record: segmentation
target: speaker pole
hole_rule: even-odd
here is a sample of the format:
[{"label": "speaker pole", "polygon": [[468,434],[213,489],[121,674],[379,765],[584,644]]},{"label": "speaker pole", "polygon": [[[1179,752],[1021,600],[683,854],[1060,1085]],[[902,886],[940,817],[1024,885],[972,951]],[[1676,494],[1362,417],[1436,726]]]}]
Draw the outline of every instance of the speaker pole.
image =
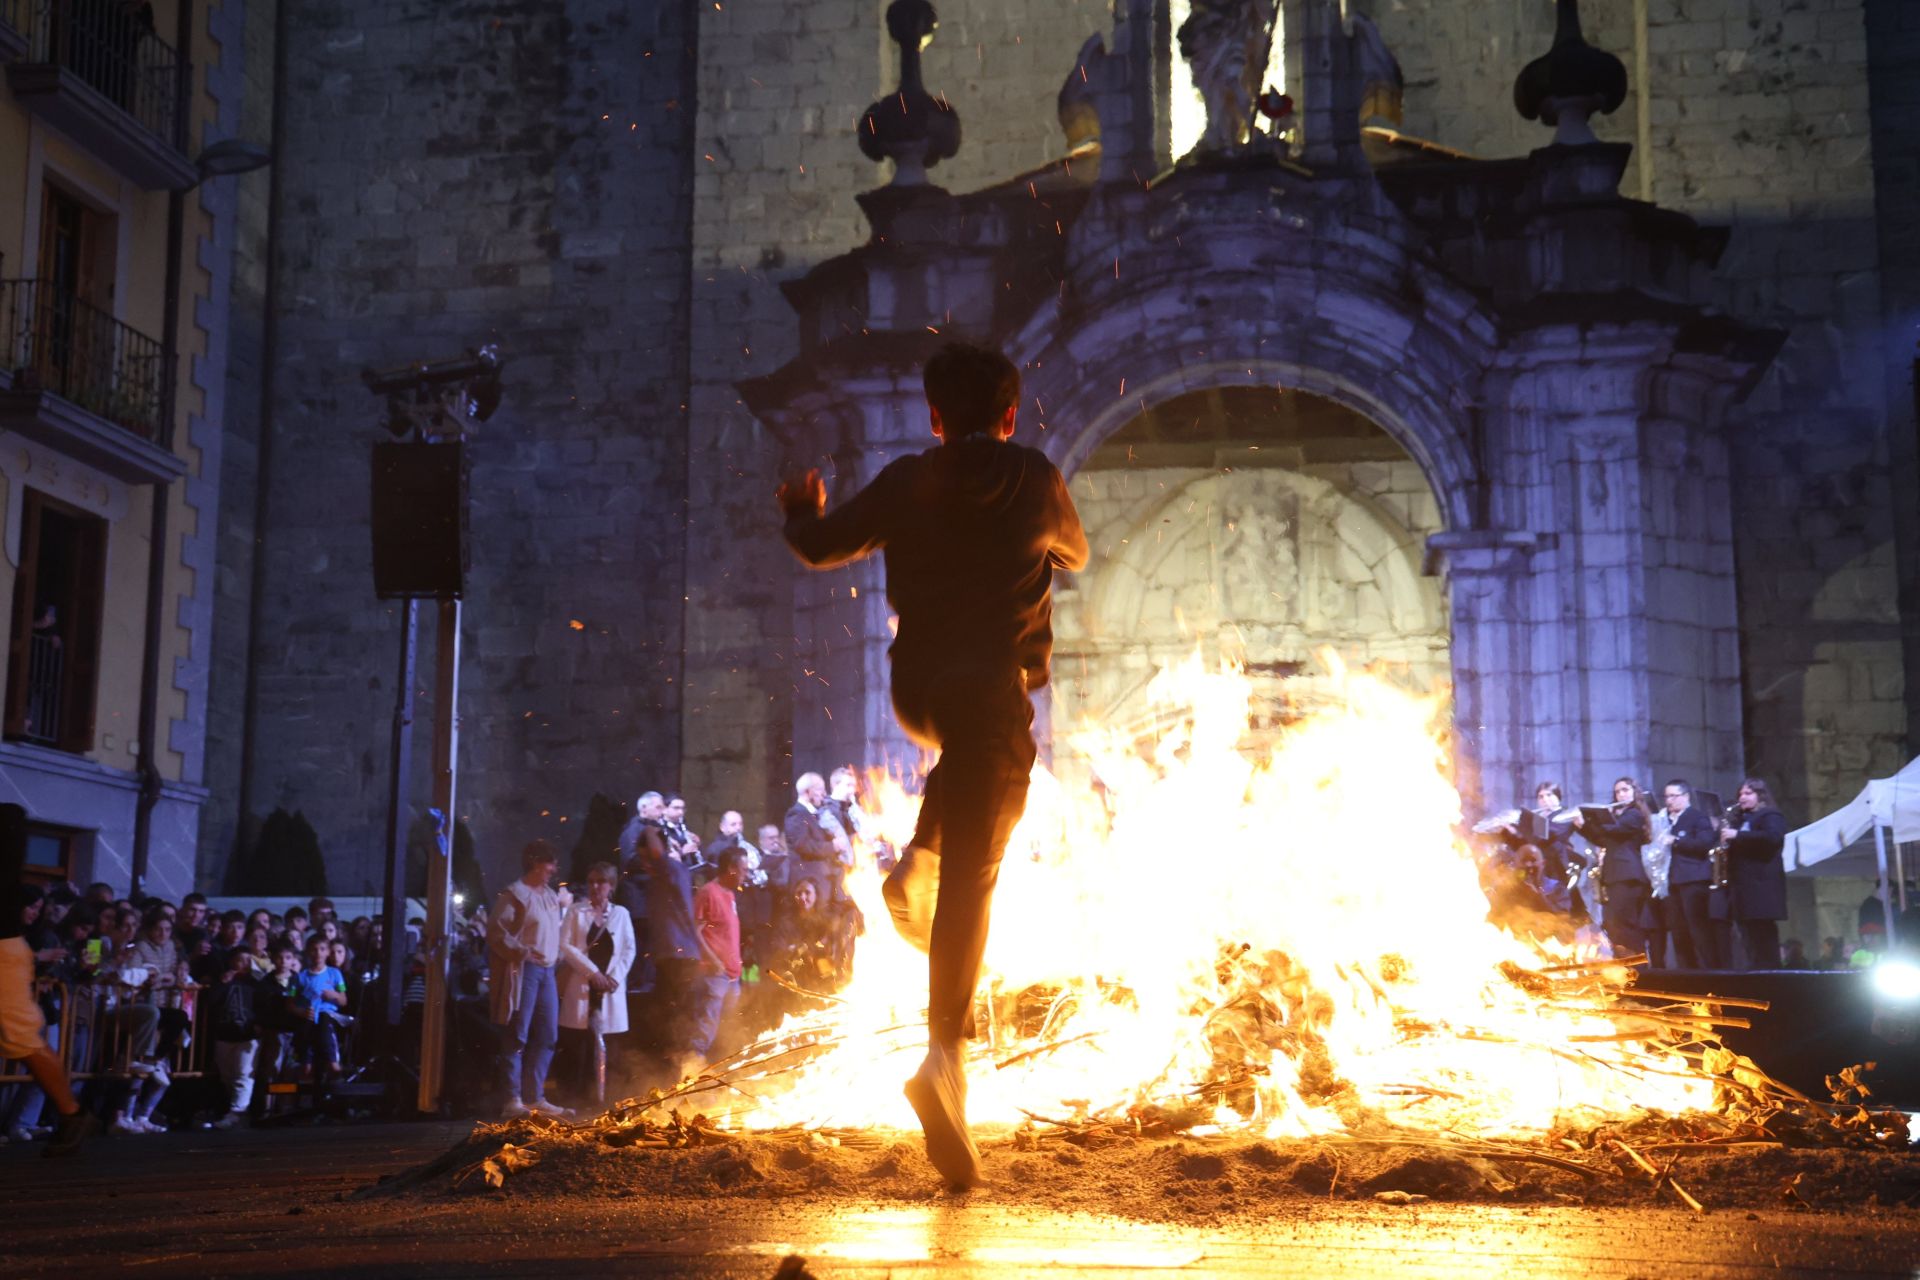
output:
[{"label": "speaker pole", "polygon": [[[468,564],[463,446],[471,424],[487,420],[500,404],[502,361],[492,344],[469,349],[462,358],[436,362],[416,362],[386,370],[364,369],[361,378],[370,391],[386,398],[386,428],[396,439],[410,441],[402,453],[424,446],[453,446],[453,486],[445,492],[446,509],[431,503],[424,526],[405,500],[406,485],[420,483],[419,453],[400,466],[401,453],[381,454],[393,445],[375,446],[375,586],[380,597],[408,599],[399,706],[396,715],[388,852],[388,931],[390,1018],[403,990],[400,965],[390,963],[404,923],[404,791],[408,780],[412,690],[417,652],[418,599],[438,600],[434,745],[434,815],[437,833],[428,860],[426,889],[427,922],[419,950],[425,969],[417,1103],[421,1113],[438,1113],[445,1094],[453,846],[457,829],[456,790],[461,604]],[[411,517],[416,536],[442,548],[422,578],[421,566],[389,547],[384,557],[380,529],[383,511]]]},{"label": "speaker pole", "polygon": [[391,1034],[402,1020],[406,961],[406,843],[408,823],[405,796],[412,769],[412,735],[417,656],[418,600],[406,599],[405,604],[394,715],[385,874],[383,981],[386,1021]]},{"label": "speaker pole", "polygon": [[441,837],[435,841],[429,859],[427,893],[428,920],[423,949],[427,962],[418,1107],[425,1114],[439,1111],[444,1079],[449,950],[448,926],[452,892],[452,848],[457,828],[455,815],[458,724],[457,705],[462,604],[459,598],[442,596],[438,601],[438,619],[435,718],[434,806],[442,816]]}]

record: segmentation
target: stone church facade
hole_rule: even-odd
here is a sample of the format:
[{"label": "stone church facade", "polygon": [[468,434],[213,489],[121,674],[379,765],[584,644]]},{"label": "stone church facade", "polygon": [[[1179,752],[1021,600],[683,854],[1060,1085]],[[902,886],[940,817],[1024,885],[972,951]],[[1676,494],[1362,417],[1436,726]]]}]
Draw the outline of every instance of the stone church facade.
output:
[{"label": "stone church facade", "polygon": [[[584,0],[338,1],[248,12],[249,119],[274,135],[280,167],[267,205],[243,209],[237,326],[229,413],[201,876],[216,881],[244,816],[284,803],[315,821],[343,892],[377,880],[396,616],[371,598],[365,468],[379,417],[356,372],[496,340],[508,358],[507,401],[474,445],[474,554],[463,711],[462,808],[495,869],[530,835],[566,839],[591,794],[678,786],[706,823],[724,806],[773,813],[797,771],[896,751],[884,696],[885,608],[873,568],[801,577],[779,543],[770,493],[785,465],[825,464],[842,494],[925,435],[914,363],[947,335],[996,340],[1025,368],[1024,430],[1068,470],[1094,536],[1096,563],[1062,590],[1053,720],[1124,713],[1144,663],[1229,631],[1262,682],[1309,681],[1323,643],[1450,689],[1466,789],[1501,804],[1543,774],[1595,795],[1615,775],[1771,776],[1791,817],[1809,817],[1912,749],[1917,578],[1912,373],[1920,281],[1915,225],[1920,19],[1883,0],[1587,0],[1585,39],[1622,60],[1627,93],[1589,141],[1562,142],[1513,108],[1514,78],[1555,43],[1555,5],[1286,0],[1278,78],[1297,110],[1284,148],[1174,166],[1180,5],[1161,0],[951,1],[921,59],[924,85],[961,119],[960,147],[913,187],[856,147],[855,121],[901,81],[877,0],[628,5]],[[1364,132],[1359,17],[1403,73],[1399,124]]]}]

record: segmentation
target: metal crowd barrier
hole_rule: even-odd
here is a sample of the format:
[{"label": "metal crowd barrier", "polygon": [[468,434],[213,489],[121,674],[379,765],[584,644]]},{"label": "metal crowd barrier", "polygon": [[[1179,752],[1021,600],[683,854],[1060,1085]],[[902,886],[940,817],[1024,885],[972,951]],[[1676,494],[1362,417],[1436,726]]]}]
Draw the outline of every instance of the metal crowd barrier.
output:
[{"label": "metal crowd barrier", "polygon": [[[136,1041],[151,1024],[156,1043],[178,1022],[169,1013],[181,1015],[190,1034],[166,1058],[173,1079],[195,1079],[212,1072],[210,1036],[205,1029],[198,984],[156,989],[135,988],[115,981],[69,983],[42,979],[35,986],[44,1010],[50,1002],[59,1016],[48,1018],[47,1036],[71,1078],[77,1081],[129,1077]],[[18,1061],[0,1063],[0,1084],[31,1080]],[[152,1018],[140,1012],[151,1008]]]}]

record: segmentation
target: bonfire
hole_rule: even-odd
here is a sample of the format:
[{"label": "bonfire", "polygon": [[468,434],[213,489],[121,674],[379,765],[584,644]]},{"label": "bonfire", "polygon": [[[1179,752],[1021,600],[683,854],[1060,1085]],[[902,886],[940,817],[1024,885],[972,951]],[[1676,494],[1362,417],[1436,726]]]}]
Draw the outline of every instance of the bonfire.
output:
[{"label": "bonfire", "polygon": [[[1631,1169],[1698,1209],[1671,1177],[1672,1157],[1690,1149],[1819,1144],[1905,1149],[1906,1116],[1874,1109],[1860,1069],[1834,1077],[1831,1101],[1806,1098],[1719,1043],[1716,1028],[1742,1025],[1752,1002],[1663,993],[1635,983],[1644,957],[1603,956],[1588,945],[1518,934],[1491,923],[1445,748],[1442,702],[1328,658],[1302,713],[1278,732],[1258,729],[1252,682],[1196,659],[1159,673],[1146,690],[1151,727],[1090,725],[1072,733],[1062,756],[1064,783],[1037,765],[1029,805],[1003,864],[970,1069],[970,1117],[981,1135],[1021,1148],[1171,1136],[1394,1146],[1559,1166],[1585,1176]],[[925,1049],[926,961],[891,932],[875,856],[882,840],[900,847],[912,833],[916,801],[897,775],[870,778],[872,828],[847,883],[868,924],[850,982],[838,993],[807,992],[791,975],[770,975],[799,992],[806,1010],[675,1088],[624,1101],[571,1139],[642,1149],[733,1142],[769,1133],[857,1143],[917,1129],[899,1087]],[[535,1158],[522,1144],[468,1166],[494,1184]]]}]

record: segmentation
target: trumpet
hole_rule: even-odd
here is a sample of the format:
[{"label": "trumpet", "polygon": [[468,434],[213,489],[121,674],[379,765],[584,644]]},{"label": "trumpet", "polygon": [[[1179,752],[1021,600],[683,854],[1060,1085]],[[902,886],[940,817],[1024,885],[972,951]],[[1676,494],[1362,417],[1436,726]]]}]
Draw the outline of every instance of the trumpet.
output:
[{"label": "trumpet", "polygon": [[[1729,855],[1730,843],[1722,837],[1709,852],[1710,870],[1710,889],[1726,890],[1730,883]],[[1721,824],[1723,830],[1733,826],[1736,816],[1740,811],[1740,806],[1736,803],[1726,807]]]}]

